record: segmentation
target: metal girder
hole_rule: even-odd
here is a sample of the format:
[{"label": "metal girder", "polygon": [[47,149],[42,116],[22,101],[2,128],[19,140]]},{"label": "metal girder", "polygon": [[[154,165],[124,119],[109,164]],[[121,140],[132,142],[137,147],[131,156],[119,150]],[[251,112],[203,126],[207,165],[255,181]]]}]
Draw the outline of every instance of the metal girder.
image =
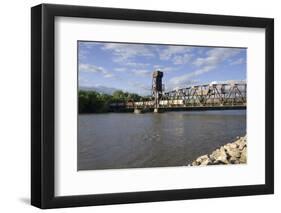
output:
[{"label": "metal girder", "polygon": [[171,91],[169,92],[165,92],[161,100],[183,100],[182,105],[187,106],[198,106],[221,105],[246,105],[247,97],[246,98],[247,90],[247,85],[242,83],[238,84],[218,84],[198,85]]}]

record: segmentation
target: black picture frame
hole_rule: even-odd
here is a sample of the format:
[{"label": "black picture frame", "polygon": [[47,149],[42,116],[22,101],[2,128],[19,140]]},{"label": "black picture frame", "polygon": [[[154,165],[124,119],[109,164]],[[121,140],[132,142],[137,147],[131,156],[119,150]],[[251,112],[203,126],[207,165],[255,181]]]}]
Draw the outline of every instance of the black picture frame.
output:
[{"label": "black picture frame", "polygon": [[[263,18],[217,15],[172,12],[108,8],[96,7],[74,6],[46,4],[42,4],[31,8],[31,124],[31,204],[37,207],[45,209],[52,208],[114,204],[148,202],[176,200],[188,199],[211,198],[267,194],[274,194],[274,20],[270,18]],[[248,27],[255,28],[264,28],[266,33],[265,63],[265,83],[266,101],[265,112],[266,116],[265,141],[265,184],[259,185],[232,186],[208,188],[188,189],[136,192],[123,193],[101,194],[64,196],[56,197],[54,194],[55,185],[54,154],[55,113],[54,56],[54,21],[57,16],[70,17],[97,18],[104,19],[156,22],[191,24],[226,26]]]}]

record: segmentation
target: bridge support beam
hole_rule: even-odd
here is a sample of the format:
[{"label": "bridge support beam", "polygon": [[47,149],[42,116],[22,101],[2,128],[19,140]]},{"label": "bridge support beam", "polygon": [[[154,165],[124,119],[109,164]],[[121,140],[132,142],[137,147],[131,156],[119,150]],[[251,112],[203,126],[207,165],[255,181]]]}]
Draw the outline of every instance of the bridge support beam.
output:
[{"label": "bridge support beam", "polygon": [[152,89],[152,95],[154,99],[154,112],[158,113],[159,111],[159,104],[162,97],[163,87],[162,82],[163,72],[159,71],[155,71],[153,72]]},{"label": "bridge support beam", "polygon": [[139,109],[135,108],[134,111],[135,114],[139,114],[143,113],[142,109]]},{"label": "bridge support beam", "polygon": [[160,113],[164,112],[164,109],[160,108],[154,108],[154,113]]}]

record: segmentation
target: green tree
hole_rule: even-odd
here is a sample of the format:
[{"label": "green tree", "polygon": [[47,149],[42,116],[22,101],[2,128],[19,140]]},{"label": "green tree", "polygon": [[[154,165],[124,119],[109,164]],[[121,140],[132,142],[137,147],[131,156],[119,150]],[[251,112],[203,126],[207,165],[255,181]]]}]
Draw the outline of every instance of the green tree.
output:
[{"label": "green tree", "polygon": [[110,104],[115,103],[124,103],[130,101],[139,101],[143,98],[137,94],[133,93],[124,92],[121,90],[117,90],[111,95],[95,92],[97,91],[79,91],[78,98],[79,103],[78,108],[79,106],[79,113],[95,113],[108,112],[112,109],[110,109]]},{"label": "green tree", "polygon": [[121,90],[117,90],[111,95],[113,96],[113,100],[117,100],[115,101],[119,102],[125,101],[125,95],[123,91]]}]

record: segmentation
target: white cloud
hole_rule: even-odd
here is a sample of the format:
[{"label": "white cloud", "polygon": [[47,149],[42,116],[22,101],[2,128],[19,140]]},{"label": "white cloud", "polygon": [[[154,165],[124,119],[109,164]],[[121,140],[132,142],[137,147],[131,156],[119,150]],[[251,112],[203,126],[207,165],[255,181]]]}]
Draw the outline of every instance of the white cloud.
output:
[{"label": "white cloud", "polygon": [[87,72],[100,73],[106,74],[107,72],[103,67],[95,66],[97,65],[87,64],[79,64],[79,71]]},{"label": "white cloud", "polygon": [[240,58],[236,60],[230,62],[230,65],[239,65],[245,63],[245,60],[242,58]]},{"label": "white cloud", "polygon": [[213,48],[207,52],[207,57],[200,57],[195,60],[193,64],[200,67],[205,66],[216,66],[227,59],[240,53],[241,51],[241,49],[231,48]]},{"label": "white cloud", "polygon": [[86,49],[90,49],[101,44],[94,42],[83,41],[79,41],[79,47],[85,48]]},{"label": "white cloud", "polygon": [[173,58],[173,63],[178,65],[183,64],[185,64],[191,61],[192,57],[192,55],[190,54],[185,54],[183,55],[178,55]]},{"label": "white cloud", "polygon": [[130,44],[112,43],[107,43],[102,46],[103,51],[104,50],[108,50],[113,52],[112,53],[118,58],[116,60],[122,61],[124,60],[133,58],[137,56],[151,57],[155,56],[155,55],[149,45],[134,44]]},{"label": "white cloud", "polygon": [[[241,58],[233,61],[233,57],[240,53],[242,49],[228,48],[207,48],[200,54],[196,53],[199,51],[191,51],[197,47],[181,46],[160,46],[136,44],[106,43],[100,44],[101,49],[112,54],[111,60],[116,63],[117,66],[112,68],[116,75],[102,67],[91,64],[80,64],[79,70],[85,72],[101,73],[106,78],[117,78],[127,84],[129,79],[122,79],[122,72],[127,72],[131,75],[150,78],[153,70],[158,69],[164,72],[164,75],[173,76],[166,84],[166,89],[182,88],[200,82],[194,79],[194,78],[216,69],[221,64],[225,62],[232,65],[241,63],[245,63],[245,59]],[[178,73],[176,72],[172,74],[173,71],[180,70],[185,71],[181,69],[186,66],[189,62],[192,66],[187,66],[190,70],[183,75],[174,77]],[[145,88],[151,90],[150,86],[133,84],[132,88],[141,91]],[[154,65],[149,61],[153,61],[155,59],[162,60],[162,62],[156,62],[161,65]],[[144,58],[149,60],[143,60]]]},{"label": "white cloud", "polygon": [[131,61],[131,59],[127,60],[119,61],[114,61],[117,62],[125,66],[131,67],[144,68],[150,65],[151,64],[145,63],[139,63]]},{"label": "white cloud", "polygon": [[145,77],[153,75],[152,74],[152,72],[148,70],[140,69],[135,69],[131,71],[135,74],[135,75]]},{"label": "white cloud", "polygon": [[153,47],[148,45],[135,44],[131,44],[111,43],[107,43],[102,45],[102,49],[106,51],[110,51],[113,55],[113,61],[123,66],[131,67],[144,68],[150,65],[147,63],[143,63],[137,62],[136,63],[135,58],[142,56],[143,57],[155,57],[155,52]]},{"label": "white cloud", "polygon": [[247,83],[246,80],[226,80],[224,81],[214,81],[210,83],[212,84],[246,84]]},{"label": "white cloud", "polygon": [[92,53],[91,52],[92,48],[93,48],[100,45],[100,44],[93,42],[81,41],[78,43],[79,51],[79,60],[85,60],[87,56],[90,56],[88,55]]},{"label": "white cloud", "polygon": [[167,92],[172,90],[176,90],[182,88],[183,88],[197,84],[199,81],[197,80],[186,78],[184,76],[180,76],[183,78],[173,79],[173,80],[171,79],[167,84],[166,86],[165,84],[166,90]]},{"label": "white cloud", "polygon": [[135,81],[133,82],[131,81],[127,83],[132,87],[132,89],[133,91],[141,95],[150,95],[151,91],[151,85],[144,84],[140,82]]},{"label": "white cloud", "polygon": [[153,70],[159,70],[165,72],[163,73],[167,73],[178,70],[179,68],[175,66],[171,67],[171,66],[155,65],[153,66]]},{"label": "white cloud", "polygon": [[108,73],[103,76],[106,78],[110,78],[115,76],[111,73]]},{"label": "white cloud", "polygon": [[190,52],[193,48],[192,47],[182,46],[169,46],[163,49],[163,48],[158,49],[159,55],[161,60],[168,60],[172,58],[174,56],[178,54],[182,54]]},{"label": "white cloud", "polygon": [[195,60],[193,64],[197,66],[198,68],[196,70],[180,76],[172,78],[170,81],[172,85],[177,86],[181,86],[191,82],[188,81],[194,77],[198,76],[211,71],[215,69],[218,65],[231,57],[232,57],[236,55],[242,51],[240,49],[228,48],[214,48],[210,50],[207,53],[206,57],[200,57]]},{"label": "white cloud", "polygon": [[123,72],[127,71],[127,68],[123,67],[118,67],[114,69],[115,71],[119,72]]},{"label": "white cloud", "polygon": [[212,66],[205,66],[195,71],[179,76],[175,77],[170,79],[170,84],[174,86],[175,87],[184,86],[184,87],[189,84],[191,80],[190,79],[196,76],[200,75],[204,73],[206,73],[215,68]]},{"label": "white cloud", "polygon": [[105,69],[105,68],[91,64],[79,64],[79,72],[86,72],[99,73],[103,74],[104,77],[109,78],[115,76],[110,72]]}]

